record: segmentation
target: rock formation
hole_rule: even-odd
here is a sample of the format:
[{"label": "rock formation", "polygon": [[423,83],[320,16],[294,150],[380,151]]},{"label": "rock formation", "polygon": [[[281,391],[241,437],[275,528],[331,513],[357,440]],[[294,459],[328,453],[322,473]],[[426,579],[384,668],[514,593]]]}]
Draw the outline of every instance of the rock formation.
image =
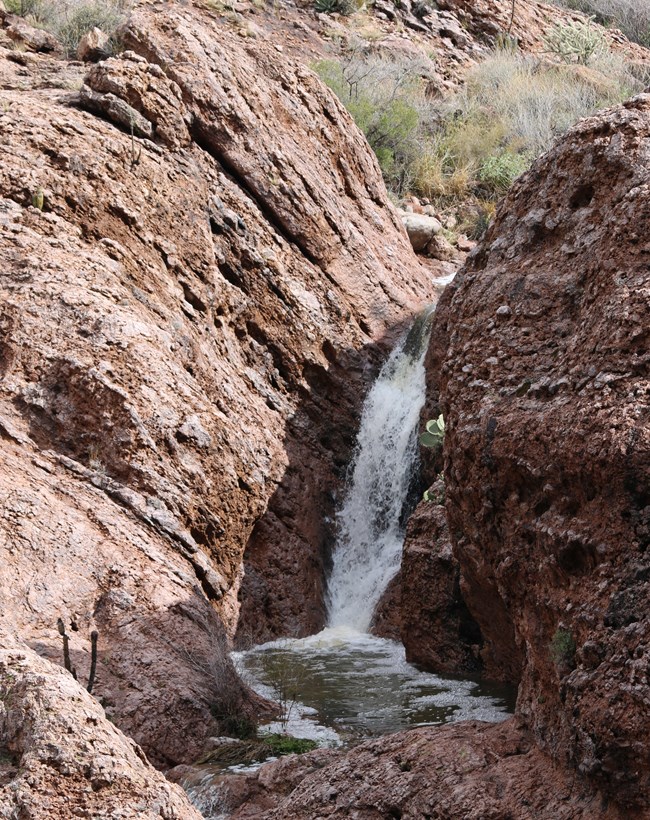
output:
[{"label": "rock formation", "polygon": [[650,130],[650,95],[642,95],[621,106],[580,123],[518,183],[500,207],[496,221],[450,293],[438,318],[446,329],[447,350],[441,376],[441,402],[448,424],[445,471],[450,532],[461,567],[463,595],[482,632],[493,667],[510,679],[521,677],[517,714],[536,743],[553,757],[592,781],[612,801],[630,810],[650,811],[650,757],[644,741],[650,690],[646,673],[649,645],[647,546],[650,520],[650,429],[647,396],[650,380],[648,334],[650,279],[646,257],[649,174],[645,151]]},{"label": "rock formation", "polygon": [[[0,498],[1,665],[1,811],[67,819],[71,802],[93,816],[107,816],[119,802],[128,816],[193,817],[181,793],[164,782],[67,672],[53,669],[62,659],[58,617],[69,627],[73,666],[86,677],[92,629],[100,632],[96,695],[107,714],[159,767],[194,760],[217,727],[264,707],[237,679],[224,650],[237,629],[240,642],[315,631],[323,622],[322,590],[332,537],[327,525],[352,447],[360,401],[391,342],[415,310],[435,296],[430,271],[417,261],[383,186],[377,163],[346,112],[306,66],[284,54],[276,32],[294,31],[286,50],[295,53],[315,36],[286,14],[270,37],[245,34],[200,5],[142,1],[121,34],[125,52],[94,66],[64,62],[51,38],[3,11],[0,44],[0,266]],[[477,645],[486,675],[521,682],[517,719],[497,728],[474,725],[416,732],[366,744],[349,755],[323,754],[297,778],[286,768],[265,769],[266,808],[295,817],[427,813],[488,817],[594,817],[642,816],[650,810],[646,731],[648,626],[648,283],[645,236],[650,98],[642,96],[626,106],[583,123],[517,185],[438,313],[440,400],[447,419],[447,509],[457,570],[443,541],[439,509],[420,510],[410,530],[441,533],[437,561],[445,566],[445,616],[458,605],[457,582],[482,635],[454,655],[451,644],[467,619],[456,611],[447,660],[470,663]],[[504,3],[442,0],[427,24],[410,28],[454,56],[440,83],[451,82],[508,24]],[[558,14],[523,0],[512,31],[532,45],[542,29],[519,13]],[[430,558],[413,548],[401,581],[416,591]],[[385,2],[386,46],[401,24]],[[55,771],[66,778],[61,803]],[[441,614],[430,608],[429,624],[441,624]],[[404,634],[416,635],[412,611]]]},{"label": "rock formation", "polygon": [[237,624],[244,552],[248,544],[248,581],[243,593],[242,632],[257,638],[280,629],[302,635],[322,623],[322,587],[329,535],[323,524],[349,456],[361,397],[393,338],[415,310],[434,295],[430,275],[420,267],[386,194],[375,159],[345,111],[312,73],[268,44],[249,44],[196,7],[153,2],[136,9],[122,35],[126,52],[90,68],[0,44],[1,117],[0,258],[3,272],[0,320],[0,491],[2,502],[0,582],[3,592],[0,632],[61,664],[60,616],[69,629],[73,666],[87,675],[90,631],[99,630],[98,676],[94,691],[111,717],[159,766],[193,760],[220,724],[259,705],[236,679],[223,652]]},{"label": "rock formation", "polygon": [[339,752],[319,753],[319,758],[287,759],[266,765],[243,783],[222,782],[221,793],[233,820],[256,817],[272,820],[310,820],[329,817],[368,820],[397,817],[412,820],[428,817],[444,820],[490,820],[543,818],[547,820],[622,820],[630,816],[596,798],[571,772],[548,760],[535,744],[523,738],[511,719],[496,726],[473,721],[448,725],[440,728],[420,728],[367,742],[345,755]]},{"label": "rock formation", "polygon": [[[405,602],[401,608],[400,637],[405,647],[407,660],[440,674],[471,674],[482,670],[479,656],[482,640],[480,629],[468,611],[460,592],[460,569],[450,543],[443,499],[439,496],[429,501],[422,501],[409,520],[403,552],[400,576],[400,599]],[[441,489],[442,482],[438,482],[438,493]]]},{"label": "rock formation", "polygon": [[[492,228],[437,307],[432,360],[443,363],[435,378],[446,420],[445,475],[449,534],[460,569],[462,595],[482,634],[485,675],[520,683],[515,717],[501,725],[465,724],[413,731],[366,743],[308,776],[288,795],[263,793],[268,817],[282,817],[291,805],[291,817],[588,818],[642,818],[650,814],[650,761],[647,746],[649,619],[647,550],[650,530],[650,429],[647,398],[650,382],[648,331],[650,276],[647,261],[650,113],[650,95],[642,95],[619,107],[581,122],[525,175],[502,203]],[[400,595],[420,613],[427,613],[421,584],[403,582]],[[434,539],[441,531],[434,518],[417,540]],[[412,520],[411,544],[425,515],[424,504]]]},{"label": "rock formation", "polygon": [[71,817],[106,818],[120,817],[126,820],[198,820],[201,816],[192,806],[181,788],[168,782],[146,759],[141,749],[108,721],[100,704],[79,686],[67,672],[52,665],[29,650],[13,647],[0,650],[0,818],[30,817],[34,820],[67,820]]}]

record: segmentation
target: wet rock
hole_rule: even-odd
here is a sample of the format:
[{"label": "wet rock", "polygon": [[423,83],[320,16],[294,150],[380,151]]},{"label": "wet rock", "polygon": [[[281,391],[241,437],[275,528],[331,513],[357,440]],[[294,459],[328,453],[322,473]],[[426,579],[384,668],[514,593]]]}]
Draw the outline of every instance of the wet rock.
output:
[{"label": "wet rock", "polygon": [[399,641],[402,625],[402,578],[399,571],[388,585],[375,608],[370,629],[371,634],[388,639]]},{"label": "wet rock", "polygon": [[[433,501],[422,501],[409,520],[401,562],[401,639],[405,647],[407,660],[439,674],[477,673],[482,667],[479,654],[482,641],[480,630],[467,609],[460,591],[460,567],[453,554],[448,532],[444,506]],[[440,492],[443,483],[438,481],[430,493]]]}]

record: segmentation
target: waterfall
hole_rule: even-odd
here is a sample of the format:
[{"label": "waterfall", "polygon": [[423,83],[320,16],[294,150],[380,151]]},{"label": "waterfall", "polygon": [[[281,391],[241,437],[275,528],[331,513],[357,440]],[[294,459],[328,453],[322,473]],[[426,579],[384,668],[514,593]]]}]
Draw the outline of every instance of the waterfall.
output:
[{"label": "waterfall", "polygon": [[399,342],[382,368],[364,403],[352,469],[343,505],[338,515],[338,536],[333,555],[333,566],[328,585],[328,626],[348,627],[365,633],[370,626],[374,610],[385,588],[399,568],[404,537],[404,529],[401,519],[418,453],[417,432],[420,414],[425,398],[425,378],[424,359],[429,338],[432,312],[432,307],[419,316],[406,336]]}]

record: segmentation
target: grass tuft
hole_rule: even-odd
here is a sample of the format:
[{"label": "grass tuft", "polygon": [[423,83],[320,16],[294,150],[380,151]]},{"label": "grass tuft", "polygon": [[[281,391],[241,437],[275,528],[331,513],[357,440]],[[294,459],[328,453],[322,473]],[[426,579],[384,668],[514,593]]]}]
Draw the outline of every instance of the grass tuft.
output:
[{"label": "grass tuft", "polygon": [[100,29],[114,41],[118,28],[125,20],[128,13],[129,0],[6,0],[5,5],[9,12],[23,16],[33,25],[48,31],[60,41],[67,56],[74,56],[81,39],[85,34],[95,27]]}]

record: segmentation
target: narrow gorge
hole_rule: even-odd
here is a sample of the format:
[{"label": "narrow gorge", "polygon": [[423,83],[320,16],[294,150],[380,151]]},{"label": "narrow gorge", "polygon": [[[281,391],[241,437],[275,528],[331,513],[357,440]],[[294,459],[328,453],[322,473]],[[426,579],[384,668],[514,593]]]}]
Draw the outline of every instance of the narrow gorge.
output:
[{"label": "narrow gorge", "polygon": [[[100,819],[495,818],[650,818],[648,615],[650,500],[648,193],[650,189],[650,50],[568,8],[527,0],[343,3],[242,0],[102,0],[101,26],[71,26],[85,0],[4,0],[0,17],[0,818],[41,820]],[[533,152],[479,83],[517,87],[528,106],[522,133],[539,126],[558,82],[576,84],[582,120],[551,122],[552,148]],[[574,33],[592,38],[598,66],[560,51]],[[426,448],[419,441],[428,419],[446,422],[443,446]],[[368,114],[383,92],[391,98],[381,117]],[[289,747],[259,752],[275,736]]]}]

